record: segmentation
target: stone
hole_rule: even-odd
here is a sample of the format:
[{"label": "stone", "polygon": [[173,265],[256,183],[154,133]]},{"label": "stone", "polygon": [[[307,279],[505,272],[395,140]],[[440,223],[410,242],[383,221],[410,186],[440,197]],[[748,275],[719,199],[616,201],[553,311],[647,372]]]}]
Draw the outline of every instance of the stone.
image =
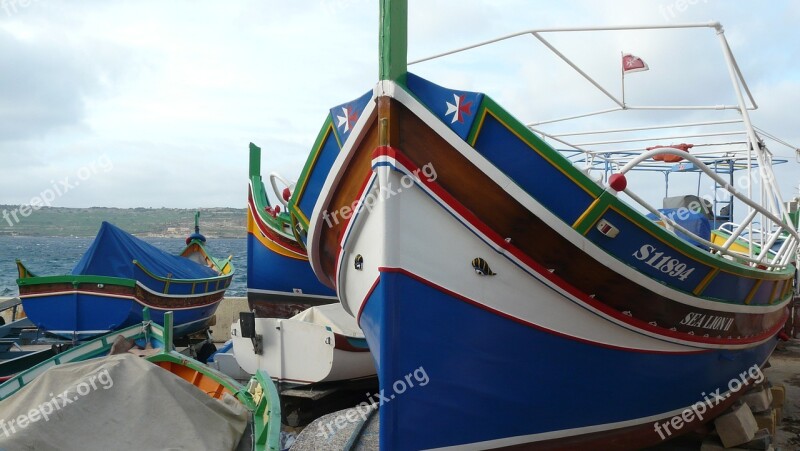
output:
[{"label": "stone", "polygon": [[749,442],[739,445],[738,447],[743,449],[752,450],[763,451],[767,450],[771,447],[772,443],[772,434],[766,429],[760,429],[756,434],[753,440]]},{"label": "stone", "polygon": [[774,435],[775,433],[777,423],[776,418],[776,414],[775,410],[770,410],[770,411],[754,414],[754,418],[759,429],[767,429],[769,433]]},{"label": "stone", "polygon": [[773,401],[772,406],[775,408],[783,408],[785,400],[786,392],[784,384],[777,384],[772,386],[770,390],[772,395]]},{"label": "stone", "polygon": [[772,392],[763,385],[762,385],[751,390],[740,399],[747,404],[752,412],[764,412],[770,409],[772,404]]},{"label": "stone", "polygon": [[745,402],[731,408],[730,412],[722,415],[715,420],[714,423],[723,445],[727,448],[734,447],[752,440],[759,429],[750,407]]}]

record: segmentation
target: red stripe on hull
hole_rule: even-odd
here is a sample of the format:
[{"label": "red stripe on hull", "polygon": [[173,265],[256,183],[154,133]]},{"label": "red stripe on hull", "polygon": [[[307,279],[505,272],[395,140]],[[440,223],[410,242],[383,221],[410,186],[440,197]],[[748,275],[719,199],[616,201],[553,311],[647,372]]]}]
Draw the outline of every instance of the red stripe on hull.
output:
[{"label": "red stripe on hull", "polygon": [[[739,338],[724,338],[704,337],[692,334],[670,330],[662,327],[654,326],[646,322],[628,316],[602,302],[595,299],[584,293],[538,263],[511,243],[506,242],[504,238],[495,232],[439,185],[432,181],[421,178],[417,182],[423,184],[444,202],[450,208],[463,218],[473,227],[481,232],[493,243],[518,259],[538,274],[588,306],[631,326],[652,333],[675,339],[697,343],[721,345],[730,344],[737,345],[758,343],[773,336],[780,330],[788,317],[788,311],[784,311],[779,321],[760,334],[749,337]],[[376,153],[393,157],[412,173],[420,169],[404,155],[395,149],[377,148]],[[592,258],[587,255],[585,258]]]}]

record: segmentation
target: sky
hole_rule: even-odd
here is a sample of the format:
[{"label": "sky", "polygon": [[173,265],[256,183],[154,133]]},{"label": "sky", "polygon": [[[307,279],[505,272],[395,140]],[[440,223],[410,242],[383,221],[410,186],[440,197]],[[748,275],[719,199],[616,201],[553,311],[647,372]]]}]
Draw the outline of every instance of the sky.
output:
[{"label": "sky", "polygon": [[[370,90],[377,79],[378,2],[365,0],[245,1],[0,0],[0,204],[23,205],[49,192],[49,205],[64,207],[246,207],[248,146],[251,141],[262,147],[262,171],[296,179],[330,107],[349,101]],[[800,1],[643,0],[529,1],[507,0],[411,0],[409,9],[409,60],[523,30],[555,27],[720,22],[760,108],[751,114],[756,124],[796,146],[800,146],[800,129],[795,111],[800,95]],[[631,103],[646,104],[660,94],[678,102],[734,102],[713,30],[703,30],[685,35],[665,33],[649,37],[635,33],[620,37],[553,36],[553,42],[564,46],[565,54],[590,68],[592,75],[619,95],[619,53],[628,51],[647,60],[651,71],[626,76],[626,96]],[[411,70],[443,85],[488,93],[524,122],[535,121],[602,107],[607,99],[582,87],[570,89],[565,82],[581,82],[529,35],[443,60],[411,66]],[[794,150],[775,146],[772,152],[789,162],[776,168],[784,199],[796,196],[800,170]],[[600,117],[590,127],[607,124]]]}]

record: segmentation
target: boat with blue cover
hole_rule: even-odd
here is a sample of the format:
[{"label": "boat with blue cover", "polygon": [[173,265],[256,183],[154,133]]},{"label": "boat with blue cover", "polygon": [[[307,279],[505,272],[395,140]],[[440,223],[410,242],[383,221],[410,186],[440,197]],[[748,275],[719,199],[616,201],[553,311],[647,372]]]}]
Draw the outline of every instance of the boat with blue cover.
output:
[{"label": "boat with blue cover", "polygon": [[175,311],[176,335],[182,336],[205,329],[212,320],[215,312],[231,282],[234,272],[230,257],[219,259],[212,256],[206,249],[204,236],[200,234],[196,216],[195,233],[188,237],[186,247],[177,255],[172,255],[142,240],[107,222],[103,222],[95,239],[69,275],[40,276],[31,272],[21,261],[17,261],[19,276],[17,281],[24,311],[36,326],[56,335],[75,340],[83,340],[142,322],[142,310],[149,306],[154,321],[161,322],[166,311]]},{"label": "boat with blue cover", "polygon": [[[691,430],[719,415],[745,392],[740,387],[753,382],[778,342],[792,297],[798,236],[771,168],[777,160],[767,146],[769,135],[751,123],[749,113],[756,106],[719,23],[526,30],[448,53],[444,56],[514,38],[533,39],[598,91],[612,106],[600,111],[575,111],[568,117],[533,122],[520,120],[486,94],[437,84],[408,71],[406,51],[407,4],[402,0],[381,1],[380,80],[348,131],[351,135],[340,149],[329,118],[290,201],[290,211],[317,277],[336,292],[345,309],[358,320],[374,357],[382,394],[392,394],[380,408],[380,449],[643,449]],[[578,33],[590,43],[593,33],[618,33],[630,45],[644,31],[707,34],[722,51],[721,77],[730,78],[733,104],[682,105],[667,97],[664,105],[634,105],[591,76],[552,43],[553,33]],[[704,202],[671,212],[671,203],[654,207],[644,194],[664,177],[636,177],[636,171],[689,172],[703,181],[671,185],[672,190],[711,186],[711,218],[703,218]],[[403,381],[421,367],[431,379],[424,387],[407,388]],[[605,113],[630,120],[601,130],[593,121]],[[741,178],[760,189],[738,189],[731,176],[737,168]],[[623,78],[628,63],[642,71],[646,66],[623,54]],[[712,230],[735,218],[736,224],[712,239]],[[719,402],[707,402],[706,393],[722,393]]]}]

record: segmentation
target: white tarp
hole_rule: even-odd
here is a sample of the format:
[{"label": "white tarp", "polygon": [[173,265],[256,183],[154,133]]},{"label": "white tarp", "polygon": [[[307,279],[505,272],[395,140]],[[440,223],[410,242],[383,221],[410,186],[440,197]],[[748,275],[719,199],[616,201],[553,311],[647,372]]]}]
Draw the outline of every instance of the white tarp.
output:
[{"label": "white tarp", "polygon": [[291,320],[296,320],[324,326],[330,327],[333,332],[352,337],[360,338],[364,338],[364,335],[353,316],[346,312],[339,302],[331,304],[312,307],[292,317]]},{"label": "white tarp", "polygon": [[212,398],[179,377],[139,357],[129,354],[121,354],[77,363],[64,364],[52,368],[0,404],[0,449],[9,451],[26,450],[230,450],[235,448],[247,425],[249,412],[232,396],[222,402]]}]

